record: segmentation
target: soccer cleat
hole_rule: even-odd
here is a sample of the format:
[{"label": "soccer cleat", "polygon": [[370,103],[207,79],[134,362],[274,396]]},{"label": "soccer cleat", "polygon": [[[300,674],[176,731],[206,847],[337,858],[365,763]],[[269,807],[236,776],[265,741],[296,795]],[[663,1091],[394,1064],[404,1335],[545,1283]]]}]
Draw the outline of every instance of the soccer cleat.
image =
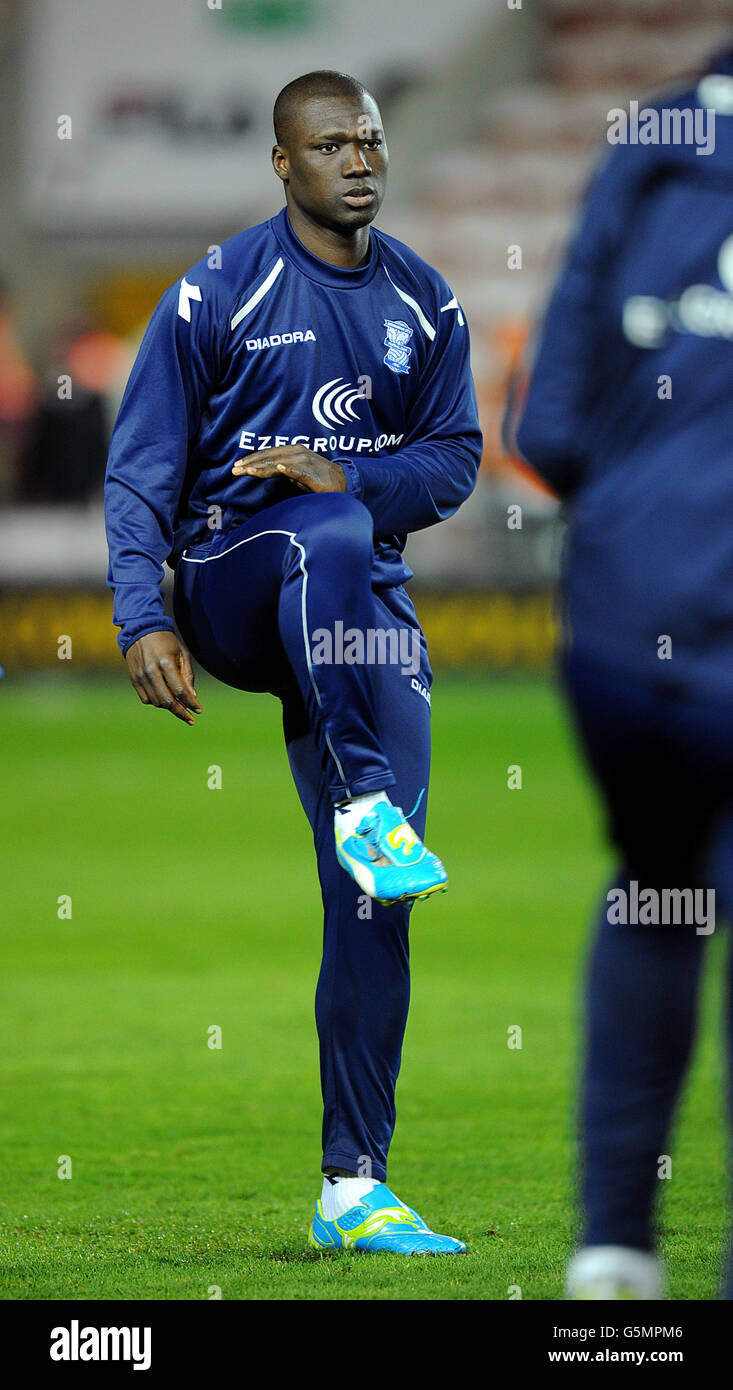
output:
[{"label": "soccer cleat", "polygon": [[334,1221],[324,1219],[320,1198],[317,1202],[308,1244],[320,1250],[339,1249],[381,1251],[411,1255],[425,1254],[430,1255],[461,1253],[466,1251],[466,1245],[458,1240],[432,1232],[416,1212],[403,1204],[384,1183],[379,1183],[360,1202]]},{"label": "soccer cleat", "polygon": [[581,1250],[572,1257],[567,1267],[565,1295],[568,1300],[653,1301],[664,1299],[662,1266],[654,1254],[637,1249],[620,1246],[591,1246]]},{"label": "soccer cleat", "polygon": [[343,837],[339,829],[337,816],[335,828],[336,852],[339,863],[368,895],[386,905],[402,902],[412,902],[446,890],[447,874],[440,860],[425,847],[405,818],[402,810],[386,801],[377,803],[364,817],[358,825],[355,833]]}]

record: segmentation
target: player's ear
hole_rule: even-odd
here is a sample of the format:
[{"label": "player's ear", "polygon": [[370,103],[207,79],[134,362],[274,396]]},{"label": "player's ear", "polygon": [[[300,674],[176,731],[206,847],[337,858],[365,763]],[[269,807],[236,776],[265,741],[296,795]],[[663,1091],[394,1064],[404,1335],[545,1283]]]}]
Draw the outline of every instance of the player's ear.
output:
[{"label": "player's ear", "polygon": [[289,176],[289,170],[287,153],[279,144],[275,144],[272,149],[271,155],[272,165],[277,176],[285,183]]}]

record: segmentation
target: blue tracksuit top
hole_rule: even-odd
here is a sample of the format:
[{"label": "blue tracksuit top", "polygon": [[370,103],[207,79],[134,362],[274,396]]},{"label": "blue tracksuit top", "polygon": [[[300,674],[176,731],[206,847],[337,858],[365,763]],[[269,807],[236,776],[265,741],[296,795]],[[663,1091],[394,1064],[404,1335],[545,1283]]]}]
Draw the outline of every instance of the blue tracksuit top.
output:
[{"label": "blue tracksuit top", "polygon": [[[716,77],[691,90],[648,104],[648,109],[674,108],[702,112],[722,90],[723,101],[714,118],[715,150],[699,155],[692,143],[612,145],[593,180],[540,333],[526,400],[515,437],[521,453],[570,505],[562,591],[570,637],[575,647],[650,681],[708,697],[733,695],[733,113],[733,77],[733,54],[725,54],[712,64]],[[671,637],[671,659],[659,659],[660,640]]]},{"label": "blue tracksuit top", "polygon": [[482,444],[470,364],[469,334],[463,311],[444,279],[405,244],[371,227],[368,263],[355,270],[338,269],[310,253],[294,234],[285,208],[266,222],[243,231],[213,250],[165,292],[152,316],[127,385],[112,436],[105,486],[105,510],[110,559],[108,581],[115,593],[114,616],[123,653],[140,635],[174,626],[163,613],[162,563],[176,564],[182,550],[205,546],[219,530],[227,530],[300,490],[287,479],[234,478],[230,471],[237,458],[256,450],[298,442],[343,464],[348,489],[372,514],[375,540],[374,585],[392,586],[412,577],[402,555],[407,533],[434,524],[453,513],[474,488]]}]

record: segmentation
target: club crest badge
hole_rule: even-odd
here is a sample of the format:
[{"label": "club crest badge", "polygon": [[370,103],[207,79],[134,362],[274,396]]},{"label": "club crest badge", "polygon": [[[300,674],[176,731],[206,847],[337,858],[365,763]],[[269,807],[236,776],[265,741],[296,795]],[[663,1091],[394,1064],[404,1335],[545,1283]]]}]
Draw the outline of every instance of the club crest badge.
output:
[{"label": "club crest badge", "polygon": [[383,360],[386,366],[396,373],[407,373],[409,369],[409,361],[412,349],[408,345],[414,330],[402,321],[383,320],[387,335],[383,341],[388,350]]}]

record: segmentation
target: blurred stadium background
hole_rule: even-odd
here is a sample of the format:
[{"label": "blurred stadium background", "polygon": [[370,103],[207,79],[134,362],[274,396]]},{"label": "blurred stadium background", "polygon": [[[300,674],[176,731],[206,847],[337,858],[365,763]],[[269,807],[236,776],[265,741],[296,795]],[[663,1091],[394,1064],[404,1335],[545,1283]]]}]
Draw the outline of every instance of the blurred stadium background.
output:
[{"label": "blurred stadium background", "polygon": [[[5,668],[54,666],[58,634],[74,627],[74,665],[107,666],[118,662],[104,585],[106,558],[100,503],[107,436],[142,331],[161,291],[210,246],[279,209],[282,197],[269,165],[272,100],[280,86],[300,71],[323,65],[352,70],[375,91],[385,118],[391,157],[390,184],[378,225],[407,241],[445,274],[468,313],[486,449],[477,492],[454,520],[409,542],[424,619],[437,664],[537,669],[546,665],[553,637],[549,591],[559,551],[555,500],[500,448],[500,419],[507,382],[542,302],[580,192],[604,135],[607,110],[689,73],[731,33],[733,0],[622,0],[528,0],[517,10],[502,0],[373,0],[367,25],[356,0],[227,0],[213,9],[203,0],[129,0],[125,6],[82,0],[2,0],[0,26],[2,204],[0,211],[0,620]],[[72,118],[72,139],[57,138],[60,115]],[[522,506],[522,529],[508,525],[508,506]]]},{"label": "blurred stadium background", "polygon": [[[0,1001],[5,1021],[0,1141],[8,1156],[0,1205],[0,1295],[11,1298],[198,1297],[220,1284],[226,1297],[344,1297],[338,1277],[302,1253],[318,1160],[319,1107],[312,995],[319,954],[318,901],[306,824],[289,783],[274,702],[202,684],[205,712],[195,732],[139,707],[126,681],[111,622],[101,498],[108,433],[144,327],[160,292],[210,247],[282,206],[270,163],[272,98],[287,80],[314,67],[351,71],[376,93],[385,119],[392,170],[379,226],[407,241],[443,272],[468,313],[485,448],[478,490],[452,521],[410,539],[414,594],[438,672],[457,671],[437,685],[431,837],[453,872],[451,893],[427,909],[413,938],[414,997],[401,1085],[391,1181],[443,1228],[472,1242],[462,1270],[360,1266],[350,1285],[362,1298],[508,1298],[557,1298],[573,1230],[572,1125],[580,951],[606,859],[595,805],[548,677],[553,638],[552,590],[561,542],[556,500],[500,448],[500,421],[507,385],[544,299],[583,184],[602,146],[608,109],[690,75],[733,31],[733,0],[523,0],[370,0],[203,0],[0,0],[0,654],[7,813]],[[715,1297],[724,1189],[720,1070],[709,1017],[719,1006],[719,979],[707,1004],[705,1038],[687,1100],[667,1206],[674,1297]],[[211,796],[202,768],[224,764],[227,792]],[[209,1023],[222,1023],[227,1045],[220,1056],[202,1042]],[[57,1154],[73,1154],[80,1182],[57,1181]],[[525,768],[522,796],[507,792],[507,768]],[[507,1050],[507,1027],[525,1028],[525,1052]],[[454,1202],[444,1180],[457,1163],[464,1182]],[[58,661],[60,634],[73,638],[73,661]],[[58,117],[71,117],[72,139],[58,139]],[[287,881],[275,850],[290,845]],[[507,524],[514,505],[522,506],[522,529]],[[62,895],[73,897],[73,919],[63,919]]]}]

